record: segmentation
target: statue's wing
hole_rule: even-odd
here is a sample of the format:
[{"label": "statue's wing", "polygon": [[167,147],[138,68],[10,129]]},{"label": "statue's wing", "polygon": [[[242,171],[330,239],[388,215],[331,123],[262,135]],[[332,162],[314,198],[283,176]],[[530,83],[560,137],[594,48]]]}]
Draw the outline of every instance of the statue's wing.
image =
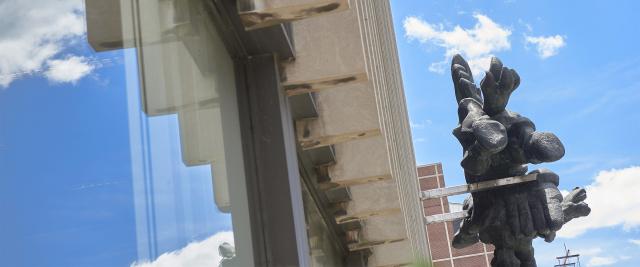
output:
[{"label": "statue's wing", "polygon": [[461,100],[467,98],[472,98],[476,100],[480,103],[482,103],[481,90],[474,84],[473,75],[468,63],[466,61],[461,55],[457,54],[452,58],[451,71],[452,79],[454,84],[455,92],[457,103],[460,103]]}]

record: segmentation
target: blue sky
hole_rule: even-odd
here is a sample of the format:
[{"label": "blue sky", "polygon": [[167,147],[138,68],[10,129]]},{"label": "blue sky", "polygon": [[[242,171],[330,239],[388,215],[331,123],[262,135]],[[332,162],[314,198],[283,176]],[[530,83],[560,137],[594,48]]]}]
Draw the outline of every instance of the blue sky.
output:
[{"label": "blue sky", "polygon": [[[590,218],[573,221],[559,233],[560,237],[552,244],[536,241],[535,246],[539,266],[553,266],[555,256],[562,254],[564,242],[573,251],[583,254],[581,261],[584,266],[635,266],[640,259],[640,201],[636,198],[640,185],[640,144],[636,141],[640,127],[640,112],[637,107],[640,100],[640,54],[636,48],[640,38],[640,29],[634,19],[640,4],[636,1],[590,1],[586,2],[564,1],[492,1],[449,0],[445,1],[392,1],[394,22],[417,159],[418,163],[442,162],[447,185],[464,184],[462,169],[459,165],[462,149],[450,132],[457,123],[456,106],[451,79],[448,72],[450,55],[457,52],[473,61],[472,68],[479,70],[488,68],[488,57],[497,56],[509,67],[515,68],[523,80],[511,98],[508,108],[532,119],[539,130],[554,132],[564,142],[567,153],[560,161],[530,168],[547,167],[561,175],[561,189],[568,190],[576,186],[588,186],[588,201],[593,210]],[[484,74],[474,73],[477,83]],[[450,201],[461,201],[463,197],[455,197]]]},{"label": "blue sky", "polygon": [[[16,80],[8,87],[0,90],[0,194],[0,212],[5,215],[0,225],[0,233],[4,241],[0,243],[0,253],[6,266],[126,266],[137,260],[143,260],[182,248],[191,242],[203,240],[217,232],[231,229],[230,217],[217,211],[213,202],[211,176],[209,167],[185,167],[180,158],[178,126],[175,115],[146,119],[147,134],[158,146],[149,147],[149,163],[154,171],[146,177],[134,176],[131,148],[144,145],[130,142],[129,112],[144,117],[138,104],[131,110],[127,105],[127,90],[138,90],[126,86],[122,52],[110,52],[99,54],[75,53],[95,60],[110,59],[116,63],[102,66],[74,84],[56,83],[36,75]],[[154,184],[144,192],[135,192],[134,179],[146,179]],[[153,252],[139,254],[138,242],[147,238],[154,246]],[[140,213],[150,218],[148,232],[139,232],[146,227],[137,226],[135,216]],[[149,201],[147,210],[142,210],[133,204],[137,201]],[[60,52],[72,53],[73,49]]]},{"label": "blue sky", "polygon": [[3,217],[0,221],[0,255],[3,266],[128,266],[133,263],[154,259],[164,253],[178,250],[193,242],[203,241],[196,250],[212,256],[213,262],[217,262],[217,240],[232,240],[230,215],[221,213],[214,204],[211,171],[209,165],[186,167],[182,162],[177,118],[176,114],[149,118],[142,111],[136,72],[127,70],[127,63],[136,67],[134,50],[124,50],[97,53],[87,44],[82,0],[64,1],[32,0],[2,2],[0,12],[0,213]]}]

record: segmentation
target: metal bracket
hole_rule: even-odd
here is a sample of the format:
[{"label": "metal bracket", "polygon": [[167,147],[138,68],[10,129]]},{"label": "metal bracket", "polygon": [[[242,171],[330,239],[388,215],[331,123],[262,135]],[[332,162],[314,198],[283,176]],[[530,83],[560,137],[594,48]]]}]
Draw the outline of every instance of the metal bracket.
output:
[{"label": "metal bracket", "polygon": [[447,213],[433,215],[424,217],[425,224],[430,224],[437,223],[441,222],[454,221],[458,219],[462,219],[466,217],[467,213],[466,211],[461,211],[457,212]]},{"label": "metal bracket", "polygon": [[537,174],[533,173],[527,175],[510,177],[486,181],[464,185],[443,188],[439,188],[427,190],[421,192],[421,200],[430,199],[444,197],[449,196],[488,190],[498,187],[527,182],[533,181],[537,179]]},{"label": "metal bracket", "polygon": [[[484,191],[504,186],[528,182],[537,180],[537,173],[533,173],[527,175],[510,177],[486,181],[464,185],[442,188],[438,188],[429,190],[421,191],[421,198],[422,200],[439,198],[454,195]],[[429,216],[425,216],[424,219],[425,224],[429,224],[442,222],[453,221],[465,218],[467,214],[466,210],[457,212],[437,214]]]}]

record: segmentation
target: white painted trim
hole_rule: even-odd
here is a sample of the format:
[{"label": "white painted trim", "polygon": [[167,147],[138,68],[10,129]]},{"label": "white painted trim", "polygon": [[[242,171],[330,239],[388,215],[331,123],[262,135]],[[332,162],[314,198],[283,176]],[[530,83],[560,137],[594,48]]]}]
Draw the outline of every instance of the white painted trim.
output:
[{"label": "white painted trim", "polygon": [[444,174],[434,174],[430,175],[424,176],[419,176],[418,179],[420,180],[422,179],[435,178],[433,177],[438,178],[436,177],[441,176]]},{"label": "white painted trim", "polygon": [[487,251],[486,244],[483,243],[483,250],[485,255],[485,259],[487,266],[490,266],[490,261],[489,263],[488,255]]},{"label": "white painted trim", "polygon": [[[443,222],[445,229],[445,233],[447,240],[447,246],[449,253],[450,262],[452,267],[454,266],[453,257],[451,246],[451,238],[448,231],[448,226],[447,222]],[[436,164],[434,168],[435,175],[438,188],[442,188],[442,186],[440,182],[438,169]],[[441,214],[445,214],[444,203],[443,197],[440,197]],[[443,179],[444,181],[444,176]],[[447,203],[448,205],[448,200]]]},{"label": "white painted trim", "polygon": [[431,163],[419,165],[417,165],[417,168],[426,167],[432,166],[436,166],[440,164],[441,166],[441,162],[437,162],[435,163]]}]

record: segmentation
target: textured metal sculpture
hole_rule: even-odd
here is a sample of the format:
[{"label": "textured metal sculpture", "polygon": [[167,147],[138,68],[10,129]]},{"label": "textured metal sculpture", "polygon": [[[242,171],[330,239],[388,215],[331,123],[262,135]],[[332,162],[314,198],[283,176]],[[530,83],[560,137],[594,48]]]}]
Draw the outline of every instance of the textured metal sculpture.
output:
[{"label": "textured metal sculpture", "polygon": [[[462,146],[464,154],[461,164],[465,171],[465,177],[468,184],[509,177],[524,176],[527,172],[529,163],[553,162],[564,156],[564,147],[557,136],[549,132],[537,132],[532,120],[506,109],[510,94],[520,85],[520,78],[515,70],[504,67],[500,59],[492,58],[490,67],[480,85],[480,89],[475,85],[469,64],[459,55],[455,55],[452,61],[451,70],[458,107],[459,124],[453,131],[454,136],[458,139]],[[576,188],[564,198],[558,189],[559,176],[547,169],[540,169],[529,173],[537,176],[536,180],[473,193],[465,201],[463,208],[467,214],[452,242],[453,247],[462,248],[480,241],[484,243],[493,244],[495,248],[492,266],[536,266],[532,244],[534,238],[541,237],[550,243],[555,237],[555,233],[566,223],[574,218],[588,215],[591,209],[583,202],[586,198],[586,191],[581,188]]]}]

